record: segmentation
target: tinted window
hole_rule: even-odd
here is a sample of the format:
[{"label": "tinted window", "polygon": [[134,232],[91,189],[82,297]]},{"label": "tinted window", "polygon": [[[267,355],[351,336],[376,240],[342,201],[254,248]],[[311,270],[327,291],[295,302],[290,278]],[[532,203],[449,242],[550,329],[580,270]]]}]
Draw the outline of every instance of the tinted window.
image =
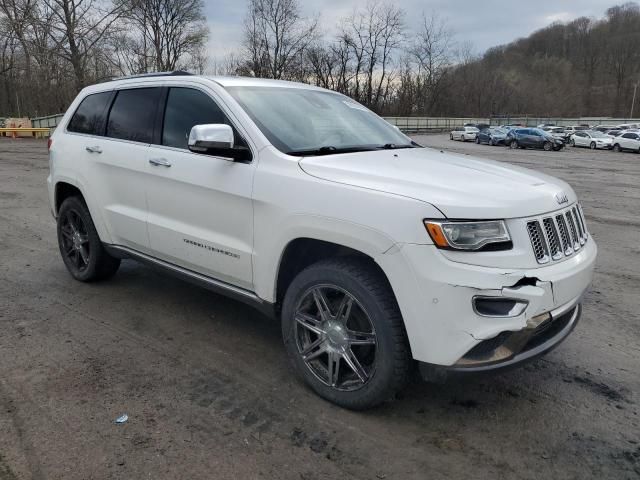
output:
[{"label": "tinted window", "polygon": [[188,137],[192,127],[196,125],[207,124],[230,124],[223,112],[209,96],[198,90],[187,88],[171,88],[168,95],[164,118],[164,124],[161,144],[186,149],[188,144]]},{"label": "tinted window", "polygon": [[156,110],[160,97],[160,88],[141,88],[139,89],[129,89],[119,91],[110,112],[108,122],[106,135],[109,137],[146,143],[152,143],[154,121]]},{"label": "tinted window", "polygon": [[631,139],[636,137],[633,136],[635,135],[630,133],[626,133],[622,135],[623,138],[627,138]]},{"label": "tinted window", "polygon": [[104,92],[87,96],[83,99],[67,127],[68,131],[87,134],[102,135],[104,130],[104,123],[106,112],[112,93],[113,92]]}]

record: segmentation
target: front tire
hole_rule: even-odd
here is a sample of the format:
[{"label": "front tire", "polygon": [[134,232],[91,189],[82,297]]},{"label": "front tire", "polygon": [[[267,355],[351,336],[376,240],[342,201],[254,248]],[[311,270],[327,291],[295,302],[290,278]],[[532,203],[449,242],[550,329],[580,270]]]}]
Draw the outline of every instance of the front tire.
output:
[{"label": "front tire", "polygon": [[465,136],[463,134],[461,137],[461,141],[464,142],[466,142]]},{"label": "front tire", "polygon": [[544,150],[547,151],[551,151],[552,147],[552,146],[551,142],[544,142],[543,147]]},{"label": "front tire", "polygon": [[596,148],[596,144],[595,142],[591,142],[590,147],[590,149],[595,150]]},{"label": "front tire", "polygon": [[453,141],[454,139],[453,134],[450,134],[450,140]]},{"label": "front tire", "polygon": [[479,145],[481,142],[478,136],[477,138],[476,136],[475,143]]},{"label": "front tire", "polygon": [[619,144],[615,144],[613,147],[613,151],[618,153],[621,152],[621,148]]},{"label": "front tire", "polygon": [[510,146],[511,149],[518,149],[519,147],[519,145],[517,141],[516,140],[512,140],[509,146]]},{"label": "front tire", "polygon": [[57,216],[57,234],[60,252],[64,263],[67,269],[76,280],[87,282],[105,279],[115,274],[120,264],[120,259],[110,256],[106,251],[99,237],[86,204],[80,197],[69,197],[63,201]]},{"label": "front tire", "polygon": [[342,258],[321,261],[303,270],[294,280],[285,294],[282,312],[282,332],[287,353],[297,373],[312,390],[325,399],[343,407],[356,410],[366,409],[392,398],[406,384],[411,364],[411,355],[401,315],[395,298],[385,277],[373,264],[357,258]]},{"label": "front tire", "polygon": [[572,139],[570,141],[571,146],[574,147],[576,146],[575,141],[576,140]]}]

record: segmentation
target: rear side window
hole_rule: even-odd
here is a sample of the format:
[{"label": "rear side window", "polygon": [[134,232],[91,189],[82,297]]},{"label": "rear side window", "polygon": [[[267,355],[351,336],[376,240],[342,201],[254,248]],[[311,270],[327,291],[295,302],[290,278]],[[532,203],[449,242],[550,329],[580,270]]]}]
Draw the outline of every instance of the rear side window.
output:
[{"label": "rear side window", "polygon": [[230,124],[223,112],[213,100],[206,94],[196,89],[176,87],[178,88],[170,88],[167,100],[164,117],[162,139],[162,145],[187,149],[188,145],[188,137],[192,127],[196,125],[209,124]]},{"label": "rear side window", "polygon": [[67,128],[68,131],[72,132],[96,135],[103,135],[106,112],[113,92],[103,92],[90,95],[84,98],[75,112]]},{"label": "rear side window", "polygon": [[152,142],[156,109],[160,100],[160,88],[145,88],[121,90],[117,94],[109,115],[106,134],[109,137],[146,143]]}]

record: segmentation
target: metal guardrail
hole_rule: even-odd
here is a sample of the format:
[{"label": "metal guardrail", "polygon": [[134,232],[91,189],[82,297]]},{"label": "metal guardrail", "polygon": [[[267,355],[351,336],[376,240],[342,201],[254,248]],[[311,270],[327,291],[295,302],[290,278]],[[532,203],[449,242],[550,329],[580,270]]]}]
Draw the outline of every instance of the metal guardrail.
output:
[{"label": "metal guardrail", "polygon": [[544,123],[548,123],[560,126],[565,126],[586,124],[591,125],[609,125],[613,126],[626,123],[640,123],[640,119],[596,117],[566,118],[536,117],[528,116],[503,116],[490,118],[468,117],[384,117],[385,120],[401,129],[403,131],[409,133],[421,133],[441,131],[446,131],[456,127],[462,126],[466,123],[483,123],[493,125],[519,124],[531,127]]},{"label": "metal guardrail", "polygon": [[32,125],[35,128],[46,128],[55,129],[62,118],[64,114],[58,114],[54,115],[47,116],[34,118],[31,119]]}]

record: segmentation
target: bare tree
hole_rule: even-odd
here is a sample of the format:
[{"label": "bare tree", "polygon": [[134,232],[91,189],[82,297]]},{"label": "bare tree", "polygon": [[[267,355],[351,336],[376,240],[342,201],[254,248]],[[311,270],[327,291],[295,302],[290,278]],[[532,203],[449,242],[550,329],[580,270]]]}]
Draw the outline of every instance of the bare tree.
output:
[{"label": "bare tree", "polygon": [[208,30],[203,12],[204,5],[202,0],[126,0],[127,9],[126,24],[132,54],[139,58],[136,64],[139,70],[145,72],[153,70],[158,71],[171,71],[181,67],[186,67],[195,61],[196,67],[204,65],[203,48],[208,35]]},{"label": "bare tree", "polygon": [[455,47],[452,32],[446,21],[434,14],[429,16],[423,15],[422,22],[414,41],[408,52],[412,61],[416,67],[416,79],[422,102],[421,108],[422,112],[430,112],[438,100],[444,86],[443,82],[448,71],[452,67]]},{"label": "bare tree", "polygon": [[92,56],[99,45],[112,30],[115,22],[126,12],[123,3],[108,4],[97,0],[42,0],[45,15],[49,20],[49,34],[54,43],[53,53],[71,64],[75,79],[75,87],[79,90],[87,84],[87,69]]},{"label": "bare tree", "polygon": [[279,79],[301,78],[301,72],[304,68],[304,57],[306,50],[317,38],[317,19],[307,19],[303,17],[297,0],[250,0],[248,12],[245,22],[245,34],[244,45],[248,59],[244,69],[255,76]]}]

